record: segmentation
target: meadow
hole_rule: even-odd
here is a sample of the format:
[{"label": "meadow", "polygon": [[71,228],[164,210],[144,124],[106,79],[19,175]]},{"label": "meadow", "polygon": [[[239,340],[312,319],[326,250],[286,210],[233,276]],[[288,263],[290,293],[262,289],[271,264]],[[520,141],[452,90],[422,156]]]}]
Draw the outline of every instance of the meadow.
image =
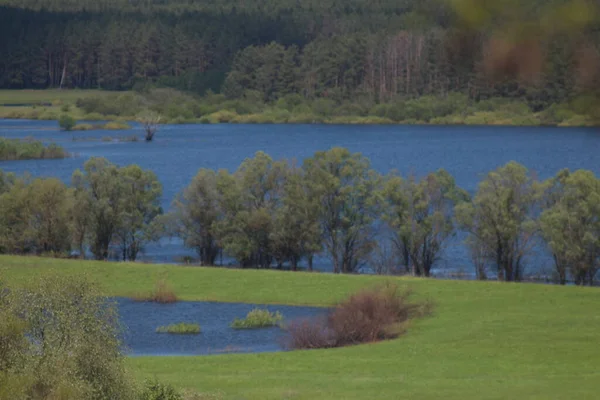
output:
[{"label": "meadow", "polygon": [[69,275],[84,274],[97,281],[107,296],[124,296],[150,291],[159,279],[167,280],[180,299],[275,304],[329,306],[361,288],[388,281],[414,290],[416,297],[431,300],[434,304],[433,314],[412,324],[405,335],[396,340],[340,349],[242,355],[220,355],[200,357],[138,357],[129,359],[128,364],[139,378],[154,377],[180,388],[193,389],[205,394],[205,398],[242,399],[521,399],[593,399],[600,389],[600,314],[598,308],[600,293],[597,288],[567,287],[533,284],[503,284],[495,282],[449,281],[427,279],[223,269],[0,256],[0,280],[18,287],[30,278],[48,273]]}]

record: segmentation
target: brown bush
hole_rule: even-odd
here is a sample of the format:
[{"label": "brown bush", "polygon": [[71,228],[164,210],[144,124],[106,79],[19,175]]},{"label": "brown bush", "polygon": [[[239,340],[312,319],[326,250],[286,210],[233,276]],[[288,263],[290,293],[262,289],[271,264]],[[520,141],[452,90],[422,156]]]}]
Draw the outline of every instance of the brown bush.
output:
[{"label": "brown bush", "polygon": [[335,339],[333,333],[328,327],[328,321],[326,317],[312,319],[308,318],[292,321],[287,328],[288,334],[285,346],[290,349],[314,349],[335,347]]},{"label": "brown bush", "polygon": [[404,332],[405,323],[412,318],[422,315],[430,309],[427,304],[409,302],[411,291],[400,291],[396,285],[387,285],[370,289],[366,289],[352,296],[335,307],[326,318],[318,318],[292,322],[288,328],[288,338],[287,347],[294,349],[307,349],[337,347],[359,344],[394,338]]},{"label": "brown bush", "polygon": [[177,302],[178,300],[176,295],[168,283],[163,279],[156,281],[155,289],[151,292],[146,294],[139,294],[133,297],[133,301],[144,302],[154,302],[162,304],[169,304]]}]

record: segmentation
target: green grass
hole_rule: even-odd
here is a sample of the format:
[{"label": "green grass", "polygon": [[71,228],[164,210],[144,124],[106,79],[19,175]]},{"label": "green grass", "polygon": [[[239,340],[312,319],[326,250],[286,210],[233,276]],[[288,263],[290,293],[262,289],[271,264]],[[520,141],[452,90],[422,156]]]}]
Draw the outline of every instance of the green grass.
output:
[{"label": "green grass", "polygon": [[282,323],[283,319],[283,315],[278,312],[272,313],[265,309],[256,308],[250,311],[247,315],[245,319],[241,319],[237,318],[231,323],[231,327],[235,329],[256,329],[260,328],[278,326]]},{"label": "green grass", "polygon": [[407,334],[396,340],[347,348],[263,354],[234,354],[202,357],[141,357],[128,359],[128,363],[140,378],[155,377],[164,382],[206,393],[223,393],[223,399],[492,399],[595,399],[600,389],[600,290],[596,288],[565,287],[530,284],[503,284],[492,282],[444,281],[406,278],[402,279],[378,277],[215,269],[137,264],[71,261],[0,256],[0,279],[15,285],[53,269],[62,274],[86,273],[100,282],[106,294],[125,296],[132,293],[152,290],[158,277],[166,277],[177,295],[184,300],[208,300],[329,306],[360,288],[390,279],[414,290],[418,297],[431,299],[435,305],[433,315],[416,321],[408,329]]},{"label": "green grass", "polygon": [[174,324],[166,326],[161,326],[156,329],[156,333],[180,334],[184,334],[188,335],[193,334],[193,335],[201,333],[201,329],[199,324],[186,323],[182,323]]}]

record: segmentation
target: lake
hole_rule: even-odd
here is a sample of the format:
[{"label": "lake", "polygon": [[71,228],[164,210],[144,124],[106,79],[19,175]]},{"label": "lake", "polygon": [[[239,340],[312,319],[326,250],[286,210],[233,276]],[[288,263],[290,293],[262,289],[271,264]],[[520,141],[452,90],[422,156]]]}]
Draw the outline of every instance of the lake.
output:
[{"label": "lake", "polygon": [[[243,160],[258,151],[264,151],[275,159],[294,159],[301,161],[318,151],[337,146],[345,147],[354,152],[360,152],[371,160],[373,168],[383,173],[396,169],[405,175],[411,173],[420,176],[443,167],[454,176],[458,184],[470,192],[475,192],[478,183],[486,173],[512,160],[522,163],[544,180],[564,168],[575,169],[589,169],[600,176],[600,131],[588,128],[424,126],[268,125],[163,125],[156,135],[154,142],[105,142],[98,140],[104,136],[143,135],[141,128],[136,125],[129,131],[60,132],[55,121],[0,120],[0,135],[11,138],[31,137],[47,142],[55,142],[77,156],[67,159],[0,162],[0,169],[18,173],[28,172],[35,176],[53,176],[68,182],[73,171],[81,167],[89,157],[100,156],[120,165],[137,164],[156,173],[164,188],[163,205],[166,210],[176,194],[187,186],[200,168],[235,170]],[[183,248],[181,241],[164,239],[158,244],[148,246],[142,259],[155,262],[174,262],[178,256],[195,254]],[[447,248],[444,258],[435,271],[471,272],[470,263],[458,239]],[[321,257],[315,261],[315,268],[325,271],[332,269],[327,259]],[[547,257],[537,257],[530,270],[545,268]]]},{"label": "lake", "polygon": [[[284,323],[292,321],[326,314],[329,309],[323,308],[270,305],[259,305],[235,303],[201,302],[179,302],[165,305],[145,302],[135,302],[128,299],[116,298],[121,323],[124,327],[124,335],[123,339],[126,353],[133,356],[200,355],[229,353],[268,352],[285,350],[285,331],[277,327],[243,330],[231,329],[230,324],[236,318],[244,318],[248,312],[255,308],[267,309],[271,312],[280,312],[284,318]],[[180,323],[198,323],[201,327],[201,333],[197,335],[187,335],[156,333],[156,327]]]}]

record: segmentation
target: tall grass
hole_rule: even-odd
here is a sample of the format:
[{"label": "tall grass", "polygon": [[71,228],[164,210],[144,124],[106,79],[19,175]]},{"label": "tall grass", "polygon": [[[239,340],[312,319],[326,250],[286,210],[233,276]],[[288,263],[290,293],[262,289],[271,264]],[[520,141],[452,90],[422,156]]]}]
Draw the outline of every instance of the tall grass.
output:
[{"label": "tall grass", "polygon": [[176,295],[169,284],[167,283],[165,279],[161,279],[156,282],[155,287],[153,291],[145,294],[138,294],[133,297],[133,301],[144,302],[153,302],[161,304],[169,304],[177,302],[178,300]]},{"label": "tall grass", "polygon": [[239,319],[237,318],[232,322],[231,327],[235,329],[252,329],[276,326],[278,326],[283,322],[283,317],[281,313],[277,312],[273,313],[265,309],[257,309],[259,308],[253,310],[248,313],[245,319]]},{"label": "tall grass", "polygon": [[202,331],[199,324],[187,323],[181,322],[181,323],[158,327],[156,330],[157,333],[181,334],[198,334]]},{"label": "tall grass", "polygon": [[0,161],[28,160],[33,159],[61,159],[69,157],[71,155],[60,146],[55,144],[50,144],[46,146],[40,141],[27,139],[25,140],[0,138]]}]

